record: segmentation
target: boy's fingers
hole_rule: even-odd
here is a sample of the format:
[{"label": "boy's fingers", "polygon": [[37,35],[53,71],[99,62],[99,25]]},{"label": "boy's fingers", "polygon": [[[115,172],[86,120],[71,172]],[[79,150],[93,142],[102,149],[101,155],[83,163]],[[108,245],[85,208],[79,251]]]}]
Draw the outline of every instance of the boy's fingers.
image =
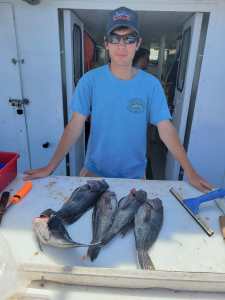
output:
[{"label": "boy's fingers", "polygon": [[202,185],[204,189],[206,189],[207,192],[212,190],[213,188],[213,186],[207,182],[206,181],[202,181],[201,184]]},{"label": "boy's fingers", "polygon": [[33,172],[30,170],[26,171],[25,170],[24,174],[31,175]]}]

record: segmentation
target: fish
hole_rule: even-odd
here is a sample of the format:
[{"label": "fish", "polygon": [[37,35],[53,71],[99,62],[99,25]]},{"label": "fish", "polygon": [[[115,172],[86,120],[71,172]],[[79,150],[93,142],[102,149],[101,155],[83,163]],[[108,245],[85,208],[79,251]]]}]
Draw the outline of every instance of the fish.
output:
[{"label": "fish", "polygon": [[135,224],[134,228],[136,248],[137,252],[137,257],[139,265],[141,269],[145,269],[154,270],[155,268],[153,263],[148,253],[148,251],[153,244],[156,240],[161,229],[163,221],[163,208],[162,201],[158,198],[150,200],[149,199],[141,206],[140,206],[135,216],[134,224]]},{"label": "fish", "polygon": [[[92,217],[92,233],[93,237],[92,239],[92,243],[101,242],[102,239],[105,234],[111,226],[113,222],[114,217],[117,210],[118,206],[117,198],[115,193],[110,191],[107,191],[102,194],[100,198],[97,202],[93,210]],[[96,259],[101,249],[101,245],[94,245],[96,246],[91,246],[88,248],[87,255],[91,260],[92,261]]]},{"label": "fish", "polygon": [[140,206],[145,202],[147,198],[147,194],[144,190],[140,190],[132,189],[129,194],[125,197],[121,198],[118,204],[118,208],[115,215],[112,225],[109,229],[104,236],[102,240],[102,245],[106,244],[113,239],[113,237],[122,231],[129,226],[129,224],[133,222],[135,214]]},{"label": "fish", "polygon": [[90,245],[91,244],[86,244],[80,243],[73,241],[66,229],[62,221],[59,217],[55,215],[55,211],[51,210],[53,209],[48,209],[40,214],[40,216],[35,218],[33,221],[33,230],[39,246],[40,250],[43,250],[41,245],[43,244],[62,248],[85,247],[89,247]]},{"label": "fish", "polygon": [[87,183],[79,187],[73,192],[68,200],[56,214],[65,224],[71,224],[78,220],[85,212],[95,205],[95,204],[101,195],[103,193],[107,190],[109,186],[105,180],[88,180]]}]

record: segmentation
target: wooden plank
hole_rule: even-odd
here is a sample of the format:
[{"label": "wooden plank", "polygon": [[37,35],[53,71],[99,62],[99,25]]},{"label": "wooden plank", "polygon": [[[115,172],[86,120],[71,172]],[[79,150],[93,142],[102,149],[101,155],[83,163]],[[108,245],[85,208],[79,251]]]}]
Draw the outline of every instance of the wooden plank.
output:
[{"label": "wooden plank", "polygon": [[177,290],[188,291],[215,292],[225,292],[225,274],[221,273],[199,272],[187,272],[165,271],[128,270],[115,269],[111,268],[97,268],[75,267],[57,266],[30,264],[25,264],[20,265],[19,269],[27,279],[35,281],[38,280],[50,281],[58,283],[77,285],[94,286],[108,287],[127,288],[141,289],[146,288],[157,288]]},{"label": "wooden plank", "polygon": [[25,293],[19,293],[21,294],[16,294],[13,296],[7,299],[8,300],[50,300],[50,298],[49,297],[44,295],[40,295]]}]

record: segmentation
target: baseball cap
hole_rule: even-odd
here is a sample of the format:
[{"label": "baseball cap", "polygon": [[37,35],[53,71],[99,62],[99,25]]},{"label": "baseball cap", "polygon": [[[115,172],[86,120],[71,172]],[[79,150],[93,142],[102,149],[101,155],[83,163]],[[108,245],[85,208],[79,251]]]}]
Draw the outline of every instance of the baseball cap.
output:
[{"label": "baseball cap", "polygon": [[136,12],[128,8],[124,7],[121,7],[114,10],[109,14],[108,21],[106,29],[106,35],[108,35],[114,30],[119,27],[127,27],[133,29],[139,36],[139,26],[138,17]]}]

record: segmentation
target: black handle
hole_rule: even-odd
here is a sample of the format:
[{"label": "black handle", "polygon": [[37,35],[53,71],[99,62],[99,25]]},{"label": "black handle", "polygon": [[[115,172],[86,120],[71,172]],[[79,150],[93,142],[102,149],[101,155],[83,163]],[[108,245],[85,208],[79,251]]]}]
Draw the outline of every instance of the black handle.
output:
[{"label": "black handle", "polygon": [[42,145],[43,148],[48,148],[50,145],[50,143],[48,142],[44,143]]}]

